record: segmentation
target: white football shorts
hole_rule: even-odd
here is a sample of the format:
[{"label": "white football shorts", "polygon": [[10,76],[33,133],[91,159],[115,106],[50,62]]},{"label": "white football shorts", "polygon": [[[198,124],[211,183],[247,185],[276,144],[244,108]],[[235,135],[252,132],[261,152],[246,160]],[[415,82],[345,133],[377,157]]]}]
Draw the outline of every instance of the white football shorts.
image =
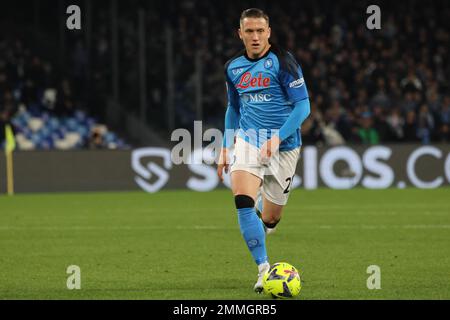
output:
[{"label": "white football shorts", "polygon": [[277,152],[270,157],[270,162],[266,164],[261,162],[260,155],[260,149],[238,137],[237,137],[234,149],[234,155],[230,167],[230,172],[241,170],[248,172],[258,177],[262,180],[261,192],[266,199],[278,205],[286,205],[290,192],[300,153],[300,147],[287,151]]}]

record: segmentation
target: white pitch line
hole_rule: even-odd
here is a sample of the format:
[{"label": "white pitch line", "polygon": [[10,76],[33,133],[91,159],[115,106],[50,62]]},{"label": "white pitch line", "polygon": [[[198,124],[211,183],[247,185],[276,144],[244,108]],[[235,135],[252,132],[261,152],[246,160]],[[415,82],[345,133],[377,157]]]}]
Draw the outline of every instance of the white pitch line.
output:
[{"label": "white pitch line", "polygon": [[0,231],[21,230],[32,230],[55,231],[72,230],[76,231],[79,230],[83,231],[98,230],[175,230],[208,230],[231,229],[235,228],[226,228],[215,226],[176,226],[172,227],[150,226],[108,226],[104,227],[94,226],[29,226],[31,227],[23,226],[0,226]]},{"label": "white pitch line", "polygon": [[[26,231],[30,230],[51,231],[77,231],[116,230],[237,230],[239,226],[231,227],[227,227],[211,225],[195,225],[193,226],[175,226],[171,227],[153,226],[72,226],[0,226],[0,231],[8,231],[21,230]],[[372,229],[376,230],[381,229],[450,229],[450,224],[432,225],[420,224],[416,225],[412,225],[407,225],[326,225],[304,226],[300,225],[296,226],[283,226],[279,229],[299,229],[297,230],[306,229]]]},{"label": "white pitch line", "polygon": [[361,206],[353,205],[344,206],[322,205],[291,205],[286,208],[290,208],[302,210],[323,210],[327,211],[338,210],[349,210],[353,209],[364,210],[369,210],[373,211],[376,210],[383,211],[381,210],[404,209],[424,209],[428,211],[433,211],[433,209],[438,210],[444,210],[450,214],[450,207],[447,205],[418,205],[396,204],[382,205],[376,204],[378,205],[365,205]]},{"label": "white pitch line", "polygon": [[375,230],[382,229],[450,229],[450,225],[321,225],[317,228],[324,229],[377,229]]}]

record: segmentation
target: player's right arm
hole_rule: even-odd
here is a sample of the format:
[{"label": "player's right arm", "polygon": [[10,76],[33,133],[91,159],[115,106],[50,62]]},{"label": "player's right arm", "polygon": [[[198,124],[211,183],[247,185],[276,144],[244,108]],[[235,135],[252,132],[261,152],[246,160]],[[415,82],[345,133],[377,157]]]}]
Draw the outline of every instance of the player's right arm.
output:
[{"label": "player's right arm", "polygon": [[235,130],[239,128],[240,113],[239,112],[239,96],[232,82],[226,73],[226,80],[227,98],[228,102],[225,117],[225,130],[224,134],[222,147],[221,152],[219,158],[217,172],[220,180],[223,181],[223,174],[224,168],[226,173],[228,173],[229,165],[229,161],[228,152],[234,143],[234,134]]}]

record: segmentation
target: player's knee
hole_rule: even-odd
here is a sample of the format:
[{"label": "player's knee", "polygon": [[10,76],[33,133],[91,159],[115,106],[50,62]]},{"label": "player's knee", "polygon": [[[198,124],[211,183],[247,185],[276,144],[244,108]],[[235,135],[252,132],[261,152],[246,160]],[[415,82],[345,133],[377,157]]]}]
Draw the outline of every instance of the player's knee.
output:
[{"label": "player's knee", "polygon": [[280,221],[280,219],[270,218],[269,219],[263,220],[264,225],[268,228],[275,228],[276,226]]},{"label": "player's knee", "polygon": [[235,198],[235,204],[237,209],[247,208],[251,208],[254,207],[255,203],[252,197],[251,197],[247,195],[236,195]]}]

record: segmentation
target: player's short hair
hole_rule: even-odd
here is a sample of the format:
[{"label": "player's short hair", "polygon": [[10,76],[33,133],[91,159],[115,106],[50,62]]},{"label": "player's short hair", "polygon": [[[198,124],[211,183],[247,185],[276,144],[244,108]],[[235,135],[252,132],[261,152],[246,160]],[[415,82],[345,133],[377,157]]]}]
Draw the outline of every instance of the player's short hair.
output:
[{"label": "player's short hair", "polygon": [[264,18],[267,22],[268,25],[269,23],[269,17],[263,10],[256,8],[250,8],[243,11],[242,12],[240,18],[240,23],[242,23],[243,19],[248,18]]}]

